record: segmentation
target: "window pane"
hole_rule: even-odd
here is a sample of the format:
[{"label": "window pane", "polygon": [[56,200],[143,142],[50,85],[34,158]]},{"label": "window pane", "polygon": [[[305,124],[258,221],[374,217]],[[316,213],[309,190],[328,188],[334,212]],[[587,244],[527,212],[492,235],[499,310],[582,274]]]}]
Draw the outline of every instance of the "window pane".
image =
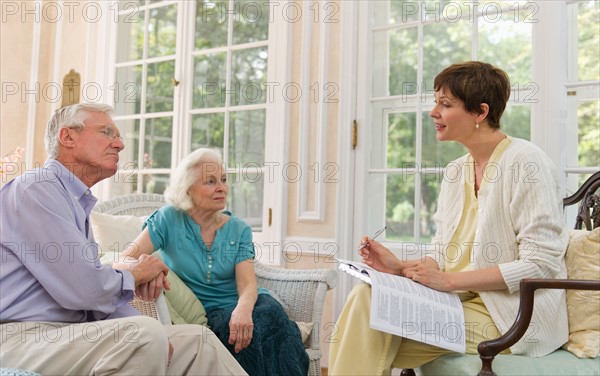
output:
[{"label": "window pane", "polygon": [[224,144],[224,113],[215,113],[211,114],[192,115],[192,132],[191,137],[192,141],[191,150],[195,150],[202,147],[217,148],[222,152]]},{"label": "window pane", "polygon": [[226,76],[225,53],[219,53],[215,54],[210,54],[199,56],[195,58],[194,72],[193,97],[193,108],[202,108],[221,107],[225,105],[225,90]]},{"label": "window pane", "polygon": [[126,10],[124,11],[131,10],[136,9],[136,10],[141,6],[139,5],[144,5],[145,0],[124,0],[122,1],[118,1],[118,9],[119,11]]},{"label": "window pane", "polygon": [[416,146],[416,127],[415,112],[411,113],[397,113],[389,114],[388,119],[388,129],[387,133],[388,137],[387,150],[387,168],[412,168],[416,159],[415,144]]},{"label": "window pane", "polygon": [[115,122],[123,137],[126,147],[120,154],[120,161],[123,166],[132,167],[136,169],[163,168],[171,168],[172,138],[172,117],[164,117],[162,118],[154,118],[145,120],[144,151],[141,162],[138,159],[140,144],[140,120],[137,119],[119,120]]},{"label": "window pane", "polygon": [[475,2],[448,0],[426,0],[423,2],[414,3],[419,5],[421,10],[421,19],[428,21],[441,22],[443,21],[453,23],[458,22],[461,17],[465,17],[468,20],[473,13],[473,3]]},{"label": "window pane", "polygon": [[376,2],[373,6],[373,15],[372,22],[374,26],[380,26],[390,24],[396,24],[409,22],[418,20],[418,14],[419,4],[411,0],[395,0],[397,1],[385,2]]},{"label": "window pane", "polygon": [[500,121],[502,131],[507,134],[514,137],[530,140],[531,136],[531,109],[529,105],[524,105],[522,106],[513,106],[507,107]]},{"label": "window pane", "polygon": [[137,190],[137,184],[142,184],[142,192],[146,193],[150,193],[163,194],[165,190],[169,183],[169,175],[163,174],[139,174],[137,180],[134,185]]},{"label": "window pane", "polygon": [[578,119],[578,160],[579,166],[591,167],[600,166],[600,101],[596,100],[583,101],[579,104],[577,111]]},{"label": "window pane", "polygon": [[473,12],[474,2],[459,2],[452,0],[428,0],[419,2],[412,0],[395,0],[388,3],[378,2],[374,5],[373,16],[373,21],[375,26],[380,26],[388,24],[397,24],[417,21],[421,20],[439,22],[443,21],[450,22],[456,22],[462,17],[469,19]]},{"label": "window pane", "polygon": [[144,145],[143,168],[171,168],[172,137],[172,129],[173,117],[163,117],[161,118],[157,118],[147,119],[145,125]]},{"label": "window pane", "polygon": [[443,168],[452,161],[467,153],[466,149],[458,142],[438,141],[436,135],[435,125],[428,112],[423,112],[422,153],[422,160],[423,168]]},{"label": "window pane", "polygon": [[[482,61],[488,62],[502,68],[509,76],[513,86],[517,84],[523,85],[531,81],[532,63],[532,23],[522,21],[526,20],[530,12],[528,9],[521,11],[504,11],[491,18],[489,17],[480,17],[478,25],[479,29],[478,50],[478,59]],[[515,22],[520,19],[522,22]]]},{"label": "window pane", "polygon": [[139,168],[138,159],[139,143],[140,123],[140,119],[129,119],[127,120],[119,120],[115,121],[115,124],[118,128],[126,146],[119,154],[121,168],[126,169],[126,170]]},{"label": "window pane", "polygon": [[115,110],[117,114],[124,115],[139,114],[141,105],[142,75],[142,65],[136,65],[134,66],[130,66],[118,68],[116,70],[116,81],[114,85],[114,91],[115,95],[114,99],[115,103]]},{"label": "window pane", "polygon": [[159,8],[151,9],[150,14],[149,22],[147,27],[148,31],[148,57],[164,56],[166,55],[175,54],[176,46],[177,14],[177,4]]},{"label": "window pane", "polygon": [[[386,241],[418,241],[424,243],[429,243],[435,234],[435,227],[433,216],[437,209],[437,200],[443,172],[430,174],[408,173],[388,175],[386,179]],[[416,182],[420,178],[421,190],[420,211],[418,229],[418,239],[414,233],[414,226],[417,219],[414,201]]]},{"label": "window pane", "polygon": [[600,80],[600,16],[600,2],[596,1],[587,1],[578,4],[578,17],[577,21],[578,35],[578,62],[579,80]]},{"label": "window pane", "polygon": [[173,105],[174,87],[172,81],[174,77],[174,62],[173,60],[149,64],[148,63],[147,84],[146,113],[151,113],[167,111],[173,111]]},{"label": "window pane", "polygon": [[247,169],[243,169],[241,173],[233,174],[228,175],[229,190],[228,199],[228,210],[251,226],[253,231],[262,231],[262,213],[263,203],[264,177],[261,170]]},{"label": "window pane", "polygon": [[230,117],[229,138],[229,153],[228,164],[233,167],[250,165],[257,166],[264,166],[265,136],[265,110],[252,110],[246,111],[232,112]]},{"label": "window pane", "polygon": [[258,2],[255,0],[235,0],[234,7],[235,13],[233,27],[233,45],[259,41],[263,41],[268,39],[269,13],[269,5],[268,1]]},{"label": "window pane", "polygon": [[415,241],[414,232],[415,209],[414,200],[415,178],[415,174],[395,174],[386,176],[386,224],[387,228],[386,233],[386,240],[397,241]]},{"label": "window pane", "polygon": [[144,11],[139,11],[136,4],[131,4],[131,6],[126,6],[125,9],[133,11],[119,16],[117,54],[117,62],[139,60],[143,58],[144,38]]},{"label": "window pane", "polygon": [[433,217],[437,209],[437,204],[441,183],[443,178],[443,174],[441,171],[438,173],[420,175],[421,181],[421,198],[419,228],[420,243],[430,243],[436,231],[435,223]]},{"label": "window pane", "polygon": [[424,26],[423,65],[423,77],[426,89],[430,91],[433,90],[433,80],[438,73],[451,64],[463,61],[471,60],[472,40],[471,27],[471,23],[466,22],[452,24],[446,23],[435,23]]},{"label": "window pane", "polygon": [[[374,96],[398,95],[403,94],[416,94],[417,72],[417,58],[418,50],[417,27],[406,28],[374,33],[374,51],[373,55],[374,75],[373,86]],[[389,65],[381,56],[389,56]],[[385,89],[389,86],[389,92]]]},{"label": "window pane", "polygon": [[118,173],[111,178],[110,191],[111,197],[115,197],[120,196],[136,193],[138,176],[138,170],[131,166],[127,166],[124,168],[120,169]]},{"label": "window pane", "polygon": [[231,105],[238,105],[266,103],[266,88],[265,84],[267,77],[267,50],[264,46],[263,48],[247,49],[232,52],[232,75],[231,79],[232,89],[232,96],[230,101]]},{"label": "window pane", "polygon": [[197,1],[196,10],[195,48],[198,50],[226,46],[227,44],[227,24],[228,0],[204,0]]}]

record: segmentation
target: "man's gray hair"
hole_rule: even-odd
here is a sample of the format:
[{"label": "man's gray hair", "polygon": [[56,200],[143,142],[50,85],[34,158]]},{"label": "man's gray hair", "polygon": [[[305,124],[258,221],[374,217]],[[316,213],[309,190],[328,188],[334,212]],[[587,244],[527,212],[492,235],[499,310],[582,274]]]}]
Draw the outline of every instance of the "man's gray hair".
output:
[{"label": "man's gray hair", "polygon": [[193,203],[188,192],[189,188],[194,184],[201,174],[196,167],[201,163],[212,162],[222,164],[221,154],[218,150],[205,148],[201,148],[192,152],[181,161],[171,176],[170,184],[165,190],[164,195],[166,202],[170,204],[179,210],[186,211],[193,207]]},{"label": "man's gray hair", "polygon": [[84,128],[84,122],[87,118],[89,112],[96,112],[105,113],[110,116],[114,111],[113,107],[105,104],[82,103],[64,107],[56,111],[48,123],[45,136],[45,146],[48,157],[54,159],[58,156],[59,150],[59,144],[58,137],[60,129],[65,128],[71,128],[80,130]]}]

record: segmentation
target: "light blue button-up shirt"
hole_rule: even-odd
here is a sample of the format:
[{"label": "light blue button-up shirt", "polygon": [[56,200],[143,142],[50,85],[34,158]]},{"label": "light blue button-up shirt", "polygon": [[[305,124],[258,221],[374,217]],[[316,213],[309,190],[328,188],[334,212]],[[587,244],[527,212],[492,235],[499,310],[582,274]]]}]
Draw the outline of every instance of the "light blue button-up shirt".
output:
[{"label": "light blue button-up shirt", "polygon": [[131,316],[140,314],[127,303],[132,299],[135,287],[133,276],[127,271],[119,271],[101,264],[98,259],[98,247],[94,240],[88,217],[96,201],[89,188],[58,161],[50,159],[40,168],[26,172],[0,188],[0,322],[24,321],[82,322]]}]

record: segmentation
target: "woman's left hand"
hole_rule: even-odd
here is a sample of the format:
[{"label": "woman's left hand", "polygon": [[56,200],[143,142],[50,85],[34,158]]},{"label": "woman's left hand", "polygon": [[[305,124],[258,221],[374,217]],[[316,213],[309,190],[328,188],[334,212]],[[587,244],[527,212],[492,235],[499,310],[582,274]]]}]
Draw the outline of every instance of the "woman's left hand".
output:
[{"label": "woman's left hand", "polygon": [[253,331],[252,310],[238,305],[233,311],[231,317],[229,324],[230,334],[228,342],[231,345],[235,345],[234,349],[236,354],[250,345],[252,339]]},{"label": "woman's left hand", "polygon": [[137,285],[135,291],[135,295],[141,299],[147,301],[153,301],[157,299],[162,293],[164,289],[169,290],[170,286],[169,282],[164,273],[160,273],[156,278],[148,282]]},{"label": "woman's left hand", "polygon": [[438,266],[426,261],[424,262],[409,262],[407,266],[403,269],[403,276],[411,279],[416,282],[439,291],[452,291],[454,290],[450,282],[449,273],[444,272],[439,270]]}]

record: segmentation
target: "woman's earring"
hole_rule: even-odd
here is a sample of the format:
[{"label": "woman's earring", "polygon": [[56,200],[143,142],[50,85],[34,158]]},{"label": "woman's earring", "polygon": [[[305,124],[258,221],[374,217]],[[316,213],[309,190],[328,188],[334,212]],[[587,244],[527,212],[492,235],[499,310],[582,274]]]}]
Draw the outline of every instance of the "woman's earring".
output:
[{"label": "woman's earring", "polygon": [[476,123],[476,124],[475,128],[478,129],[479,129],[480,126],[479,123]]}]

